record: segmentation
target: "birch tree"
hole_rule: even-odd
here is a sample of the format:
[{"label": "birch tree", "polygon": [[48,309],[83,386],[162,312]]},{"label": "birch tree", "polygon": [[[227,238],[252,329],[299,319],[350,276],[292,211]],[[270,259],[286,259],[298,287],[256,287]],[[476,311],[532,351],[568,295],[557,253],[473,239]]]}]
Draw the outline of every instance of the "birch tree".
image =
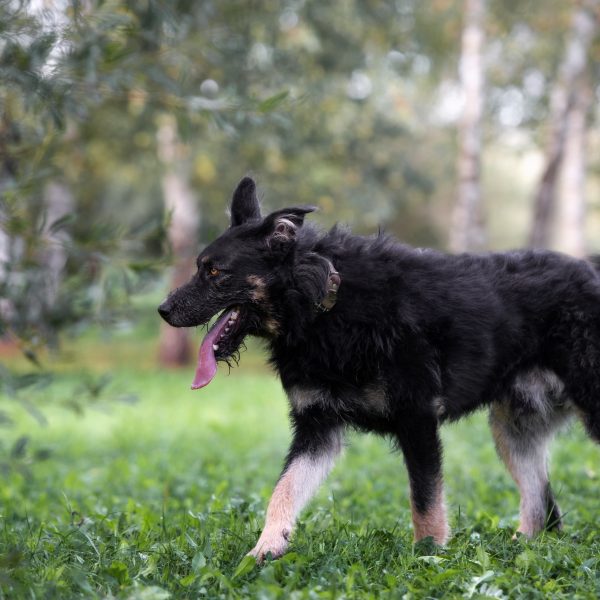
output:
[{"label": "birch tree", "polygon": [[557,226],[555,230],[557,249],[577,257],[582,257],[586,255],[585,226],[586,206],[585,183],[587,144],[587,121],[592,99],[592,91],[587,77],[582,77],[577,84],[575,97],[566,119],[565,149],[561,173],[557,211]]},{"label": "birch tree", "polygon": [[457,200],[453,212],[449,244],[452,251],[457,252],[482,249],[486,244],[485,222],[481,196],[481,126],[483,106],[484,76],[482,54],[485,37],[484,28],[485,0],[464,0],[464,21],[459,62],[459,76],[463,93],[464,103],[458,130],[458,160],[457,164],[458,184]]},{"label": "birch tree", "polygon": [[[199,216],[194,196],[187,181],[184,169],[185,162],[181,154],[181,146],[178,141],[176,122],[172,116],[162,115],[157,135],[157,151],[164,168],[162,179],[162,187],[165,210],[169,218],[168,236],[173,255],[173,263],[170,289],[175,289],[187,281],[192,273],[197,247]],[[183,328],[174,328],[162,323],[159,351],[159,362],[166,367],[186,364],[190,358],[190,347],[187,330]]]},{"label": "birch tree", "polygon": [[[588,0],[578,5],[573,14],[570,29],[557,79],[551,94],[550,109],[550,128],[545,154],[544,166],[534,199],[534,213],[529,242],[532,247],[548,247],[550,240],[559,179],[569,137],[569,152],[573,153],[570,158],[567,174],[568,181],[573,182],[566,194],[573,200],[577,187],[581,193],[574,202],[579,203],[583,202],[582,183],[577,184],[575,180],[583,178],[582,168],[583,152],[582,148],[583,132],[580,128],[584,127],[587,100],[578,97],[583,89],[581,81],[585,76],[588,60],[588,51],[596,29],[596,13],[600,5],[598,0]],[[568,216],[572,223],[578,223],[577,227],[582,228],[582,217],[576,215],[582,209],[575,207]],[[577,253],[582,252],[582,248],[577,248],[582,242],[573,241],[573,250]]]},{"label": "birch tree", "polygon": [[46,185],[44,191],[45,217],[46,226],[43,231],[43,254],[41,261],[44,267],[45,277],[45,301],[48,306],[52,306],[57,298],[68,256],[66,246],[69,239],[68,233],[64,228],[59,226],[74,210],[74,200],[71,192],[64,182],[57,180],[52,180]]}]

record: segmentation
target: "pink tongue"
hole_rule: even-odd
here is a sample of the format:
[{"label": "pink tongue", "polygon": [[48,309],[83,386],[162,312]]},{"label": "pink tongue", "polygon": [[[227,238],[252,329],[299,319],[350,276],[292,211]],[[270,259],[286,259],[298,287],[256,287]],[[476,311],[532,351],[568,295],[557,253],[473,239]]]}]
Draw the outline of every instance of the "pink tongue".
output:
[{"label": "pink tongue", "polygon": [[218,320],[209,331],[204,338],[200,347],[198,355],[198,362],[194,379],[192,383],[191,389],[198,389],[207,385],[214,377],[217,371],[217,365],[213,346],[225,327],[233,311],[229,311]]}]

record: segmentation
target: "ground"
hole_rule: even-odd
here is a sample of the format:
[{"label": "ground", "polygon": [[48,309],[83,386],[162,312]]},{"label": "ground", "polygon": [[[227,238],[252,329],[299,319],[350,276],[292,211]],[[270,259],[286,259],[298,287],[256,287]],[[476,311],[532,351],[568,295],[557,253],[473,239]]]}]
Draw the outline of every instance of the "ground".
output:
[{"label": "ground", "polygon": [[[483,413],[444,429],[446,485],[453,536],[446,548],[437,548],[426,541],[413,545],[406,474],[402,461],[386,440],[353,433],[344,455],[316,498],[302,515],[288,554],[259,567],[244,557],[260,533],[270,492],[279,472],[289,437],[285,400],[281,387],[254,352],[242,357],[242,366],[230,373],[223,369],[207,388],[193,392],[188,389],[194,369],[166,372],[155,367],[153,346],[138,347],[135,334],[125,332],[106,341],[88,339],[64,353],[53,381],[18,397],[0,398],[3,422],[0,451],[0,598],[251,598],[596,598],[600,596],[600,523],[598,516],[600,449],[586,439],[579,424],[562,433],[554,445],[551,463],[555,492],[565,513],[565,531],[543,535],[535,541],[512,537],[518,523],[518,497],[514,486],[496,457]],[[48,423],[42,426],[21,401],[32,401]],[[99,394],[105,374],[111,379]]]}]

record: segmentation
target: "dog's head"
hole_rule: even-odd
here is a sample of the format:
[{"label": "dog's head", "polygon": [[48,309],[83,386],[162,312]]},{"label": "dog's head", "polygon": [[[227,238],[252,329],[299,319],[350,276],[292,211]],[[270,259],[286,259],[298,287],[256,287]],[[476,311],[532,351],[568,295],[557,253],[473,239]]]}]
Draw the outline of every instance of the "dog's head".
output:
[{"label": "dog's head", "polygon": [[208,384],[216,374],[216,361],[228,359],[234,355],[247,335],[277,335],[278,322],[273,318],[274,306],[273,289],[286,284],[284,264],[288,263],[306,214],[313,211],[315,207],[292,207],[276,211],[263,218],[261,214],[254,181],[247,176],[240,182],[233,195],[230,226],[224,233],[205,248],[197,258],[197,272],[188,283],[172,292],[158,308],[161,318],[174,327],[188,327],[206,324],[214,315],[223,312],[205,336],[199,352],[198,366],[192,388],[196,389]]}]

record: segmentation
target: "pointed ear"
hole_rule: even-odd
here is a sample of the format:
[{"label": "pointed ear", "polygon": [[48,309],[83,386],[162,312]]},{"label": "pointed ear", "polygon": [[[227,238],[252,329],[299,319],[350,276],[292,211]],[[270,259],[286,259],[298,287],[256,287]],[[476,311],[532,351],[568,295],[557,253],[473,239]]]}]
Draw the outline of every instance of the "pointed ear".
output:
[{"label": "pointed ear", "polygon": [[259,203],[256,194],[256,185],[253,179],[249,177],[244,177],[240,182],[233,194],[231,206],[231,227],[237,226],[251,220],[257,220],[261,218]]},{"label": "pointed ear", "polygon": [[310,206],[286,208],[276,211],[267,216],[264,221],[264,226],[268,245],[273,249],[277,249],[288,245],[296,240],[297,232],[303,225],[305,215],[316,210],[316,207]]}]

